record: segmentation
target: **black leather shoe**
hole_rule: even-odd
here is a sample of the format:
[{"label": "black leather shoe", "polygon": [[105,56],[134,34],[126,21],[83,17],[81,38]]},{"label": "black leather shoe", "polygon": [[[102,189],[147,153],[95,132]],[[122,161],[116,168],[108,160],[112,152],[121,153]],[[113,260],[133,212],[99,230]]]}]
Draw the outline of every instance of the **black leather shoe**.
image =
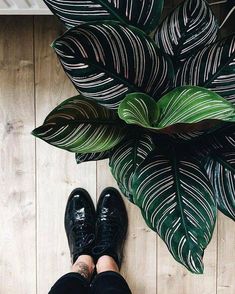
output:
[{"label": "black leather shoe", "polygon": [[64,223],[71,255],[72,263],[74,263],[80,255],[91,255],[91,250],[95,243],[95,229],[96,215],[94,205],[92,200],[90,196],[86,190],[78,188],[71,192],[67,204],[65,214],[65,218]]},{"label": "black leather shoe", "polygon": [[119,192],[114,188],[109,187],[102,192],[97,205],[97,216],[96,227],[97,231],[96,236],[96,246],[92,250],[93,255],[96,261],[103,255],[108,255],[114,258],[119,268],[120,268],[122,260],[123,253],[123,249],[127,231],[128,224],[128,220],[125,205]]}]

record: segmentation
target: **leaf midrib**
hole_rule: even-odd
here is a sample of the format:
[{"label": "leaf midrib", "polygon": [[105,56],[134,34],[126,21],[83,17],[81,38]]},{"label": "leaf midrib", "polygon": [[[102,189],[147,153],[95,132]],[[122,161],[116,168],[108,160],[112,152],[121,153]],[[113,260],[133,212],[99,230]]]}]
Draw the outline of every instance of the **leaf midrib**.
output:
[{"label": "leaf midrib", "polygon": [[114,120],[99,120],[101,119],[94,120],[84,119],[82,120],[75,120],[71,121],[65,120],[61,120],[58,122],[50,122],[46,121],[42,126],[47,125],[45,124],[49,124],[62,125],[72,125],[77,124],[75,125],[84,124],[91,124],[96,125],[94,124],[101,125],[114,125],[118,127],[118,126],[122,127],[126,127],[126,124],[121,122],[122,121]]},{"label": "leaf midrib", "polygon": [[188,241],[189,246],[191,249],[191,241],[192,241],[188,233],[187,227],[184,215],[183,208],[183,204],[180,196],[180,192],[181,188],[179,184],[180,180],[180,172],[178,166],[178,161],[176,158],[176,154],[174,154],[174,156],[172,160],[173,162],[173,173],[175,181],[176,193],[178,200],[180,211],[182,222],[185,233],[186,238]]},{"label": "leaf midrib", "polygon": [[[146,93],[145,89],[140,88],[135,85],[134,82],[131,85],[130,80],[124,79],[123,80],[123,75],[119,74],[116,72],[113,73],[113,72],[107,70],[103,64],[103,67],[101,67],[97,61],[95,62],[89,62],[90,59],[81,57],[80,55],[75,52],[74,57],[80,60],[80,59],[84,61],[87,66],[93,67],[99,70],[99,72],[104,72],[108,75],[115,79],[122,81],[120,82],[127,86],[131,89],[131,92],[142,92]],[[55,43],[56,44],[57,41],[61,40],[61,38],[59,38],[52,44],[53,48]],[[66,39],[67,34],[65,32],[64,36]],[[67,57],[63,57],[60,59],[64,59]],[[144,34],[142,37],[146,38],[145,37]],[[64,65],[61,62],[62,66]],[[152,42],[153,44],[154,46],[154,42]],[[136,30],[138,30],[137,27]],[[87,49],[86,51],[88,52]],[[67,69],[66,72],[67,74]],[[141,33],[143,33],[142,31]],[[155,49],[155,46],[154,47]]]},{"label": "leaf midrib", "polygon": [[115,17],[123,23],[127,25],[131,23],[132,22],[126,22],[126,17],[125,19],[121,17],[118,13],[116,13],[114,9],[109,6],[108,4],[101,0],[97,0],[93,2],[98,2],[100,5],[105,7],[112,16],[112,13]]},{"label": "leaf midrib", "polygon": [[235,56],[235,52],[233,52],[233,53],[226,63],[225,64],[223,63],[220,69],[213,75],[211,77],[205,84],[203,84],[204,87],[208,87],[209,84],[219,76],[221,71],[223,71],[226,66],[227,68],[227,66],[231,61],[232,60],[233,60]]},{"label": "leaf midrib", "polygon": [[[182,55],[189,55],[187,54],[180,54],[181,51],[183,47],[184,42],[183,40],[188,38],[185,38],[185,35],[187,35],[188,28],[190,23],[194,20],[193,17],[192,13],[189,21],[186,22],[188,23],[184,26],[183,33],[182,35],[181,33],[181,37],[178,41],[178,45],[173,46],[178,50],[175,50],[176,54],[173,54],[177,57],[182,57]],[[184,3],[181,3],[177,6],[179,7],[183,4],[184,7]]]}]

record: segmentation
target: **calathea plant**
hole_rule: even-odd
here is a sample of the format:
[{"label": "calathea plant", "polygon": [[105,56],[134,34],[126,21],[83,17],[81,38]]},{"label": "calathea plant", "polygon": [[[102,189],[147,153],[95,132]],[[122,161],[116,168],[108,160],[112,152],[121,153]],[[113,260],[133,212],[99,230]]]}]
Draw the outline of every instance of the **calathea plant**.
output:
[{"label": "calathea plant", "polygon": [[132,202],[139,207],[148,226],[159,234],[175,259],[194,273],[203,273],[203,252],[211,239],[216,220],[217,208],[230,218],[235,219],[235,188],[234,184],[235,168],[235,110],[234,106],[235,90],[235,40],[233,35],[218,41],[218,26],[217,21],[206,1],[202,0],[186,0],[178,6],[157,26],[163,5],[162,0],[132,1],[80,1],[44,0],[49,7],[69,29],[51,45],[55,50],[66,73],[80,94],[66,100],[55,108],[46,118],[43,124],[31,133],[36,136],[57,147],[76,153],[77,163],[108,158],[112,173],[124,195]]}]

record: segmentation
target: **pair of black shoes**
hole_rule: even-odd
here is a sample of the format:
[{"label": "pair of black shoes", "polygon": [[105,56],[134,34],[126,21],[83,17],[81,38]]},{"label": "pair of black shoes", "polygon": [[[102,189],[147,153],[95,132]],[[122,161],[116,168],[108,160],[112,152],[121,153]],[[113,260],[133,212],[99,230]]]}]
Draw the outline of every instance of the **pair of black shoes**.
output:
[{"label": "pair of black shoes", "polygon": [[117,190],[113,188],[107,188],[102,192],[97,204],[97,208],[96,212],[92,199],[86,190],[78,188],[73,190],[69,197],[65,213],[65,228],[68,240],[72,261],[73,264],[80,255],[89,255],[93,257],[96,263],[100,256],[107,255],[112,256],[120,269],[124,243],[127,231],[128,219],[124,203],[121,196]]}]

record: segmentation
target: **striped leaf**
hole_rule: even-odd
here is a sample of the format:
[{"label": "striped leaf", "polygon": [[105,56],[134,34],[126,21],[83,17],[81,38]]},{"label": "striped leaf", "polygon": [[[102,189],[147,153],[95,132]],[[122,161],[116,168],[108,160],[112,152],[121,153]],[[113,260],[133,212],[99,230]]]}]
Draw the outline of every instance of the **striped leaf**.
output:
[{"label": "striped leaf", "polygon": [[96,161],[106,159],[109,157],[109,150],[105,151],[96,153],[84,153],[86,154],[77,153],[76,152],[75,157],[77,164],[79,164],[85,162],[92,161]]},{"label": "striped leaf", "polygon": [[119,143],[125,137],[125,128],[122,122],[113,111],[107,109],[99,105],[94,101],[86,99],[80,96],[75,96],[65,101],[54,109],[47,117],[44,122],[43,125],[33,130],[32,134],[52,145],[72,152],[85,153],[90,153],[103,152],[110,149]]},{"label": "striped leaf", "polygon": [[136,135],[131,137],[131,135],[129,139],[123,141],[118,145],[114,147],[110,154],[110,163],[109,163],[111,171],[119,186],[124,195],[128,197],[131,202],[132,200],[132,181],[134,173],[139,164],[144,160],[147,156],[155,147],[152,137],[146,134],[141,134],[137,129]]},{"label": "striped leaf", "polygon": [[213,44],[206,47],[200,51],[193,57],[189,58],[181,67],[177,72],[175,79],[175,86],[190,85],[196,85],[204,87],[216,92],[218,94],[234,104],[235,104],[235,35],[231,35],[231,36]]},{"label": "striped leaf", "polygon": [[136,169],[133,181],[134,201],[141,209],[143,215],[148,225],[159,234],[166,244],[173,257],[192,272],[198,274],[203,272],[203,257],[204,251],[211,239],[215,224],[216,218],[216,205],[211,185],[204,169],[200,167],[200,163],[189,156],[186,158],[180,158],[176,153],[171,159],[162,154],[157,152],[155,154],[146,158]]},{"label": "striped leaf", "polygon": [[227,151],[222,148],[207,158],[205,165],[209,178],[214,188],[218,207],[218,209],[231,219],[235,220],[235,151]]},{"label": "striped leaf", "polygon": [[232,151],[235,147],[235,125],[230,123],[226,123],[213,131],[214,132],[204,134],[195,140],[191,139],[191,142],[181,147],[187,150],[191,150],[198,158],[202,158],[204,160],[205,157],[209,156],[209,155],[217,150],[226,148]]},{"label": "striped leaf", "polygon": [[174,57],[175,60],[182,60],[190,56],[199,49],[204,46],[213,43],[216,39],[219,27],[212,11],[206,1],[202,0],[185,0],[171,12],[162,22],[156,31],[155,36],[155,40],[160,49],[161,49],[168,54]]},{"label": "striped leaf", "polygon": [[146,92],[157,99],[168,87],[172,79],[173,70],[171,62],[162,54],[151,39],[135,28],[125,26],[117,22],[105,22],[107,23],[86,24],[70,30],[61,37],[55,41],[53,45],[67,74],[79,92],[85,97],[95,99],[101,104],[109,108],[115,109],[128,92]]},{"label": "striped leaf", "polygon": [[149,32],[155,29],[160,18],[164,1],[162,0],[118,0],[120,1],[112,0],[84,0],[86,1],[78,0],[44,0],[44,1],[52,12],[69,28],[75,26],[91,21],[101,21],[118,20],[124,23],[135,26],[147,32]]},{"label": "striped leaf", "polygon": [[121,103],[118,110],[119,117],[129,124],[134,124],[154,130],[170,133],[177,133],[200,130],[209,128],[220,121],[228,121],[235,122],[235,107],[229,102],[215,93],[204,88],[192,86],[183,86],[175,89],[164,96],[156,103],[151,97],[141,93],[133,93],[126,96],[126,97]]}]

